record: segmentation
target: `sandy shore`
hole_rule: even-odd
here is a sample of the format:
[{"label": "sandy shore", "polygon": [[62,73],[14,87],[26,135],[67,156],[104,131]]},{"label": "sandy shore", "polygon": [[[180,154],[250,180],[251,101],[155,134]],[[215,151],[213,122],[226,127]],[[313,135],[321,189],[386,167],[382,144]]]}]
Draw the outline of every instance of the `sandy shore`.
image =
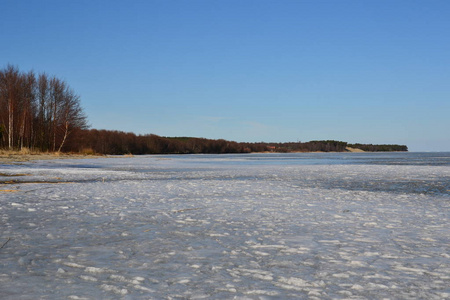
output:
[{"label": "sandy shore", "polygon": [[358,148],[346,147],[346,150],[349,152],[356,153],[360,153],[365,152],[365,151]]}]

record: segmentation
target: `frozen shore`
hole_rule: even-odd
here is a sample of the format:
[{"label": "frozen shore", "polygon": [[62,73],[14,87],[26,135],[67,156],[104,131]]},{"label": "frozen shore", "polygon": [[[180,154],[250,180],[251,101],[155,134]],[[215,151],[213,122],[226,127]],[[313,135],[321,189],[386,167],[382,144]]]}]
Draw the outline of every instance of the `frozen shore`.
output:
[{"label": "frozen shore", "polygon": [[250,164],[239,156],[206,156],[146,156],[130,158],[102,158],[82,160],[69,159],[29,162],[18,165],[0,165],[0,234],[0,299],[7,299],[264,299],[302,298],[307,299],[425,299],[450,299],[450,250],[449,193],[450,167],[421,165],[323,164],[261,163],[258,156]]},{"label": "frozen shore", "polygon": [[102,156],[87,155],[77,154],[55,153],[41,153],[25,154],[12,151],[0,151],[0,164],[16,164],[24,162],[42,160],[66,159],[86,159],[90,158],[91,159],[96,157],[100,157]]}]

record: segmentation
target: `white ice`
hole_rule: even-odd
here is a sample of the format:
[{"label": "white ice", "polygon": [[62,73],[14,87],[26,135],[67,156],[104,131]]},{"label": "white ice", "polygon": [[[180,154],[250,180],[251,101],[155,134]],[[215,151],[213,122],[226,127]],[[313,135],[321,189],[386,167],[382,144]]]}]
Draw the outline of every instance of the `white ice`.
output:
[{"label": "white ice", "polygon": [[239,158],[193,156],[145,156],[32,162],[19,165],[0,165],[0,173],[9,175],[20,174],[27,176],[0,176],[0,181],[17,181],[0,185],[0,190],[18,190],[0,194],[0,299],[274,299],[293,298],[316,299],[445,299],[450,297],[450,228],[449,215],[450,197],[448,189],[450,170],[449,166],[373,165],[340,165],[240,164]]}]

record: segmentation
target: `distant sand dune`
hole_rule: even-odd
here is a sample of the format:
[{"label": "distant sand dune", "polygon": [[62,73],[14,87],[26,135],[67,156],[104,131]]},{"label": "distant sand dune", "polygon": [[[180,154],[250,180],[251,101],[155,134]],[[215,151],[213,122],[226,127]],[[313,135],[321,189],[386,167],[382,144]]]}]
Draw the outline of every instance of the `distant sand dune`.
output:
[{"label": "distant sand dune", "polygon": [[357,148],[347,147],[346,146],[346,151],[351,152],[364,152],[366,151]]}]

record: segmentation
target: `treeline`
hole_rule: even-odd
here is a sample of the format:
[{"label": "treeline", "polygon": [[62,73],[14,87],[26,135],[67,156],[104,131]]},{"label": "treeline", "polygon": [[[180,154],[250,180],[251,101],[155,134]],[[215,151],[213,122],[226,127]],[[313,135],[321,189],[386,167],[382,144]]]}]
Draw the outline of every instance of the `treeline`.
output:
[{"label": "treeline", "polygon": [[75,137],[75,132],[87,128],[87,120],[80,104],[80,97],[62,80],[44,73],[37,75],[31,71],[27,73],[19,71],[16,67],[9,65],[5,68],[0,70],[0,148],[14,150],[19,150],[25,148],[41,151],[61,151],[69,141]]},{"label": "treeline", "polygon": [[407,151],[407,147],[402,145],[381,145],[349,144],[345,142],[329,140],[325,141],[296,142],[286,143],[240,143],[221,139],[217,140],[187,137],[163,137],[152,134],[146,135],[139,135],[118,131],[88,129],[87,119],[80,104],[80,97],[62,80],[44,73],[37,75],[32,72],[25,73],[20,71],[14,66],[9,65],[0,71],[0,149],[20,150],[25,148],[44,152],[51,151],[58,151],[97,154],[183,154],[209,153],[213,154],[230,153],[273,152],[343,152],[348,147],[357,148],[367,151]]},{"label": "treeline", "polygon": [[77,138],[66,144],[63,150],[67,151],[91,154],[111,154],[115,155],[126,154],[180,154],[203,153],[242,153],[251,152],[251,149],[247,149],[244,144],[223,140],[213,140],[201,138],[176,138],[162,137],[154,134],[142,135],[118,131],[102,130],[91,129],[78,132]]},{"label": "treeline", "polygon": [[[113,154],[117,155],[126,154],[198,154],[200,153],[207,154],[240,153],[263,152],[345,152],[347,147],[354,147],[356,144],[349,144],[345,142],[329,140],[325,141],[296,142],[286,143],[242,143],[220,139],[216,140],[202,138],[184,137],[162,137],[154,134],[144,135],[139,135],[119,131],[101,130],[92,129],[79,131],[76,138],[67,143],[64,150],[68,151],[92,154]],[[360,149],[366,146],[370,146],[373,151],[407,151],[406,146],[388,145],[366,145],[358,144]]]}]

